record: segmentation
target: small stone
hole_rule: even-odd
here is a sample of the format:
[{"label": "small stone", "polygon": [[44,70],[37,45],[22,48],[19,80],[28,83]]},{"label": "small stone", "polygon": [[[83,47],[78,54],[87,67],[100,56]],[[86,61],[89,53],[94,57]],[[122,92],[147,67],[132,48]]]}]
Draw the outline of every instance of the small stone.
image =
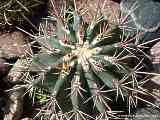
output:
[{"label": "small stone", "polygon": [[3,54],[9,58],[14,57],[19,57],[26,56],[31,54],[31,50],[30,46],[26,44],[25,39],[26,39],[25,35],[21,32],[16,32],[18,31],[10,33],[5,33],[1,35],[0,36],[0,47],[2,52],[3,50]]},{"label": "small stone", "polygon": [[[126,14],[130,13],[130,16],[135,24],[135,26],[136,26],[138,30],[141,30],[145,32],[153,32],[157,30],[160,26],[160,3],[152,0],[122,0],[120,4],[120,6],[122,13],[126,13]],[[131,27],[130,25],[129,27]]]},{"label": "small stone", "polygon": [[160,42],[157,43],[151,48],[150,53],[151,51],[152,60],[153,68],[154,66],[154,71],[160,73]]},{"label": "small stone", "polygon": [[18,59],[10,71],[7,77],[7,81],[14,84],[18,83],[22,81],[24,76],[25,76],[25,74],[28,70],[31,60],[23,59]]},{"label": "small stone", "polygon": [[9,100],[8,98],[7,103],[5,107],[4,114],[4,120],[18,120],[20,119],[23,112],[23,98],[25,91],[25,89],[21,87],[22,88],[16,88],[19,86],[15,86],[14,88],[13,86],[13,90],[9,91],[8,96]]},{"label": "small stone", "polygon": [[151,53],[153,60],[153,64],[158,64],[159,63],[160,65],[160,42],[156,43],[151,49]]}]

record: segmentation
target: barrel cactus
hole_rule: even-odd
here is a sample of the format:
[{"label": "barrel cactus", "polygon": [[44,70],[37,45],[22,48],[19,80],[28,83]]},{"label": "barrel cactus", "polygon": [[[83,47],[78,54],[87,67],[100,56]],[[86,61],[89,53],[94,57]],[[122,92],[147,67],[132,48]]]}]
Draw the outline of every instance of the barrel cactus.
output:
[{"label": "barrel cactus", "polygon": [[39,74],[34,79],[32,83],[36,86],[46,88],[49,92],[45,93],[49,96],[46,97],[45,104],[39,114],[42,119],[51,120],[62,120],[69,119],[73,120],[88,119],[106,120],[113,116],[117,118],[121,116],[116,116],[124,110],[123,108],[113,108],[114,104],[124,102],[129,113],[132,109],[136,107],[138,101],[142,101],[152,105],[155,105],[148,101],[147,101],[140,96],[145,95],[151,95],[148,90],[143,88],[143,85],[148,81],[148,77],[145,77],[147,73],[146,71],[146,61],[150,60],[150,58],[146,52],[147,45],[151,42],[142,43],[138,41],[138,33],[135,37],[125,36],[124,33],[124,29],[121,29],[120,24],[108,23],[104,16],[100,14],[100,10],[97,10],[97,14],[91,22],[92,23],[86,23],[83,21],[83,17],[75,8],[71,7],[69,9],[63,10],[64,14],[60,14],[56,13],[56,17],[55,22],[53,19],[54,25],[56,22],[56,31],[51,35],[47,35],[47,27],[41,26],[43,33],[36,37],[36,41],[40,44],[41,48],[39,53],[33,56],[32,62],[30,66],[30,71],[35,71]]}]

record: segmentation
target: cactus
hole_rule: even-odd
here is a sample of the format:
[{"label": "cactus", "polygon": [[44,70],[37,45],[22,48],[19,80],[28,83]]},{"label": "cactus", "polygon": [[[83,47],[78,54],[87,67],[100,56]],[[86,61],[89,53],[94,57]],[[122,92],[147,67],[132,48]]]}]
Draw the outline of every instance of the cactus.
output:
[{"label": "cactus", "polygon": [[[30,66],[30,71],[38,72],[38,76],[34,78],[32,85],[45,88],[47,88],[50,94],[46,99],[46,104],[38,115],[41,115],[41,119],[65,120],[66,119],[81,120],[89,119],[106,120],[112,117],[117,118],[116,114],[121,113],[123,109],[113,108],[112,102],[115,104],[121,101],[125,104],[129,113],[130,113],[132,109],[138,105],[137,101],[142,101],[154,106],[154,104],[141,98],[141,95],[151,95],[148,90],[143,88],[143,86],[148,80],[148,76],[145,77],[147,73],[145,69],[147,65],[146,61],[150,60],[145,49],[150,42],[142,43],[138,42],[138,34],[134,37],[124,35],[124,29],[121,29],[120,24],[109,24],[105,17],[101,15],[99,8],[97,11],[97,16],[88,24],[83,21],[83,17],[76,9],[76,7],[71,7],[63,11],[65,13],[61,14],[56,13],[56,21],[52,21],[56,24],[56,31],[52,36],[48,36],[46,26],[41,26],[43,33],[36,37],[36,41],[40,44],[41,48],[40,52],[33,56],[32,64]],[[42,114],[44,110],[46,113]]]}]

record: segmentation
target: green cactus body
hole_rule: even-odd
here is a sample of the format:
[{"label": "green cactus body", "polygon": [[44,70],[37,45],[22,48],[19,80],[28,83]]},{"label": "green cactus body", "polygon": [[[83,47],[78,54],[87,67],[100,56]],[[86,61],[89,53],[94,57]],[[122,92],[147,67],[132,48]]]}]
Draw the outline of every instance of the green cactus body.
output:
[{"label": "green cactus body", "polygon": [[119,100],[120,99],[127,100],[127,98],[130,98],[129,102],[131,106],[137,105],[132,100],[138,99],[137,94],[145,94],[145,91],[143,91],[141,83],[142,81],[138,79],[139,74],[136,72],[140,71],[143,65],[143,60],[147,59],[143,51],[139,46],[135,44],[136,38],[126,38],[123,34],[122,30],[118,26],[114,25],[109,25],[104,17],[96,18],[90,25],[84,22],[81,16],[74,12],[70,11],[72,21],[66,21],[62,19],[57,18],[57,32],[52,36],[48,37],[41,42],[45,49],[37,55],[33,57],[33,62],[31,66],[31,70],[37,70],[45,73],[43,84],[46,88],[48,88],[53,97],[57,101],[54,103],[59,103],[55,111],[58,111],[63,114],[63,119],[74,119],[78,120],[83,119],[93,119],[96,113],[96,119],[107,119],[113,113],[112,108],[109,104],[113,99]]}]

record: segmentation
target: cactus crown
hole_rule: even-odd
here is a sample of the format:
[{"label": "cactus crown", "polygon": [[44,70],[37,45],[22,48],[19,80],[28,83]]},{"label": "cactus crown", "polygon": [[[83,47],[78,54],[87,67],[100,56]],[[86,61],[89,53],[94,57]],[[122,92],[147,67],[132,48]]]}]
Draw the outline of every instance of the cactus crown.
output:
[{"label": "cactus crown", "polygon": [[[63,16],[56,16],[56,30],[55,34],[48,36],[44,28],[43,35],[38,37],[37,41],[41,44],[42,48],[38,54],[34,56],[32,61],[31,70],[40,70],[38,80],[42,81],[34,83],[37,85],[44,86],[49,89],[51,95],[48,97],[49,99],[45,108],[51,110],[49,115],[42,116],[49,120],[53,114],[55,119],[62,119],[62,115],[64,119],[94,119],[94,118],[102,120],[114,115],[111,104],[113,102],[122,100],[127,102],[129,111],[137,105],[137,100],[146,101],[139,97],[139,94],[148,94],[146,90],[142,88],[146,80],[141,78],[145,77],[141,75],[145,65],[144,62],[147,58],[147,54],[143,51],[145,47],[146,43],[139,43],[137,35],[133,37],[128,36],[124,36],[124,30],[120,29],[120,25],[111,24],[110,25],[103,15],[99,15],[100,11],[96,11],[98,13],[90,23],[86,23],[80,13],[74,9],[71,8],[66,10]],[[147,102],[151,104],[153,103]]]}]

